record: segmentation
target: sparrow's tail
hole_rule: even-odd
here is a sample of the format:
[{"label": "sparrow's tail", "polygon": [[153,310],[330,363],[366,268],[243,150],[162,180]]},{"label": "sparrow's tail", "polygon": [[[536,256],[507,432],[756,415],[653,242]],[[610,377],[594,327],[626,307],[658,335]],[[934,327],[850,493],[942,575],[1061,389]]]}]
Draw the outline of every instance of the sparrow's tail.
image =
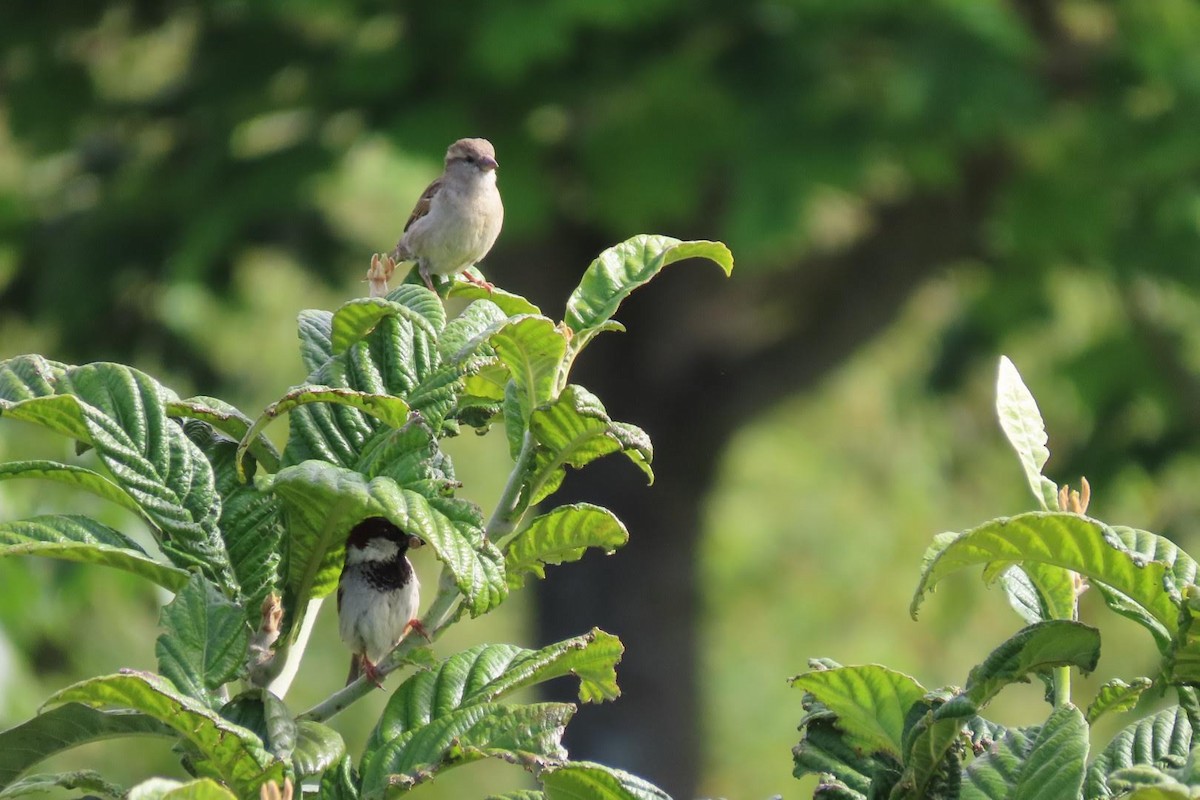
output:
[{"label": "sparrow's tail", "polygon": [[346,683],[348,685],[354,681],[360,676],[361,672],[360,657],[356,654],[352,654],[350,664],[349,672]]}]

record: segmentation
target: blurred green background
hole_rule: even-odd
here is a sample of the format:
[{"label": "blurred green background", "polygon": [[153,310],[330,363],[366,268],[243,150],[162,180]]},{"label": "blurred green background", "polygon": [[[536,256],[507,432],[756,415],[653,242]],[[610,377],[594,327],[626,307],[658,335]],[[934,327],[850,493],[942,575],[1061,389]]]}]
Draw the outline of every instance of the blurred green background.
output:
[{"label": "blurred green background", "polygon": [[[1091,479],[1096,517],[1159,531],[1197,552],[1200,400],[1200,7],[1188,0],[928,0],[920,4],[877,0],[556,0],[502,3],[218,2],[6,3],[0,6],[0,358],[35,350],[60,361],[129,360],[183,393],[217,394],[253,414],[303,377],[295,349],[295,313],[361,295],[369,254],[388,249],[452,139],[485,135],[497,145],[507,224],[483,271],[558,317],[568,291],[601,248],[641,232],[726,240],[739,262],[729,282],[709,266],[678,265],[621,309],[630,333],[597,341],[576,374],[619,418],[644,426],[655,440],[658,481],[648,489],[625,463],[602,464],[569,479],[557,500],[588,499],[613,507],[631,529],[632,544],[610,559],[591,554],[438,647],[498,639],[536,646],[601,625],[626,642],[621,701],[581,711],[567,733],[572,755],[631,769],[679,796],[802,797],[790,773],[801,699],[785,683],[813,657],[890,664],[931,686],[964,681],[968,668],[1020,623],[999,594],[970,579],[947,583],[913,623],[906,615],[922,552],[932,535],[1033,506],[993,417],[992,396],[997,356],[1012,356],[1042,406],[1051,433],[1049,474],[1061,483]],[[49,692],[88,674],[151,665],[159,595],[115,572],[16,558],[0,562],[0,726],[24,719]],[[466,496],[490,507],[508,470],[504,445],[494,436],[451,443]],[[1085,619],[1106,624],[1100,674],[1132,677],[1148,670],[1150,641],[1085,596]],[[340,684],[346,661],[328,609],[290,702],[304,708]],[[100,765],[118,782],[172,767],[165,748],[117,742],[86,748],[61,763]],[[3,518],[60,510],[95,512],[136,536],[130,521],[41,486],[0,485]],[[516,768],[475,764],[417,791],[425,797],[473,797],[521,783]],[[65,456],[66,444],[0,422],[0,459]],[[342,720],[352,748],[361,744],[384,693]],[[1034,722],[1043,712],[1031,687],[1004,720]]]}]

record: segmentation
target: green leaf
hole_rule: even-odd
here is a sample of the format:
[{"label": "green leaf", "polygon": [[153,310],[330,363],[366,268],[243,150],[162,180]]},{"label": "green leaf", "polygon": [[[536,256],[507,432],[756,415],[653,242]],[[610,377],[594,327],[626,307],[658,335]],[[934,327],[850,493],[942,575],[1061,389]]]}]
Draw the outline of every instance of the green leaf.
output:
[{"label": "green leaf", "polygon": [[85,563],[97,564],[116,568],[147,578],[172,591],[179,590],[188,580],[188,572],[155,560],[133,541],[122,534],[87,517],[68,515],[46,515],[18,521],[0,522],[0,557],[20,555],[35,555]]},{"label": "green leaf", "polygon": [[317,461],[311,461],[282,469],[275,478],[273,489],[282,502],[291,538],[285,583],[294,605],[302,607],[308,599],[329,594],[336,586],[343,559],[345,540],[352,526],[369,517],[383,517],[432,546],[441,561],[449,568],[473,616],[480,614],[502,602],[507,593],[501,554],[484,537],[481,517],[472,505],[451,498],[429,499],[412,490],[400,488],[391,478],[379,477],[368,480],[359,473]]},{"label": "green leaf", "polygon": [[121,787],[104,780],[100,774],[91,770],[82,771],[33,775],[12,784],[0,792],[0,798],[4,799],[52,792],[58,789],[84,791],[93,797],[99,795],[117,799],[125,797],[125,790]]},{"label": "green leaf", "polygon": [[553,397],[567,347],[566,338],[549,318],[538,316],[512,317],[498,330],[490,335],[488,342],[494,349],[499,360],[508,367],[513,387],[512,394],[513,401],[505,406],[506,423],[512,458],[516,458],[521,446],[522,437],[534,409]]},{"label": "green leaf", "polygon": [[213,691],[235,678],[244,666],[251,633],[242,608],[231,602],[199,574],[193,574],[188,582],[162,610],[159,623],[166,631],[157,638],[155,649],[160,673],[171,681],[180,691],[210,707],[217,705],[218,697]]},{"label": "green leaf", "polygon": [[93,447],[116,483],[137,501],[146,516],[161,530],[160,547],[180,567],[198,566],[228,594],[237,589],[217,527],[220,508],[209,463],[177,424],[167,416],[163,403],[177,399],[149,376],[120,364],[98,363],[52,373],[55,395],[35,397],[15,402],[0,399],[0,415],[27,421],[69,436]]},{"label": "green leaf", "polygon": [[1011,729],[984,754],[979,756],[966,768],[962,785],[961,800],[1007,800],[1012,794],[1034,743],[1033,738],[1021,729]]},{"label": "green leaf", "polygon": [[879,665],[867,665],[812,671],[797,676],[791,680],[792,686],[807,691],[837,717],[835,724],[845,733],[847,744],[866,755],[885,754],[900,762],[905,719],[913,705],[921,701],[927,691],[910,676]]},{"label": "green leaf", "polygon": [[490,291],[483,287],[463,281],[455,281],[450,286],[446,294],[446,298],[463,298],[473,300],[486,300],[496,305],[507,316],[532,315],[541,315],[541,309],[522,296],[510,293],[496,286]]},{"label": "green leaf", "polygon": [[1101,687],[1086,713],[1086,720],[1090,726],[1107,713],[1119,713],[1131,710],[1136,706],[1143,693],[1151,687],[1153,682],[1149,678],[1139,677],[1128,683],[1118,678],[1110,679]]},{"label": "green leaf", "polygon": [[346,746],[341,734],[326,725],[309,720],[301,720],[296,723],[296,743],[292,755],[293,766],[297,777],[301,778],[320,774],[338,764],[346,756]]},{"label": "green leaf", "polygon": [[15,402],[55,394],[55,386],[69,368],[68,365],[48,360],[38,354],[16,356],[0,362],[0,400]]},{"label": "green leaf", "polygon": [[616,683],[615,668],[624,651],[618,638],[594,628],[590,633],[535,650],[529,650],[506,644],[478,645],[450,656],[434,668],[413,674],[391,695],[366,748],[372,750],[405,733],[429,724],[449,712],[466,706],[494,702],[516,690],[567,675],[574,675],[580,680],[579,699],[584,703],[615,699],[620,693]]},{"label": "green leaf", "polygon": [[524,573],[530,573],[544,579],[544,566],[579,560],[588,547],[598,547],[610,554],[628,541],[628,531],[618,518],[609,510],[591,504],[580,503],[561,506],[536,518],[510,542],[507,548],[505,569],[510,590],[524,586]]},{"label": "green leaf", "polygon": [[999,364],[996,407],[1001,427],[1017,454],[1024,470],[1032,492],[1044,510],[1056,510],[1058,506],[1057,496],[1058,488],[1053,482],[1043,476],[1042,471],[1051,454],[1046,446],[1047,438],[1044,422],[1033,396],[1022,380],[1015,366],[1006,356],[1002,356]]},{"label": "green leaf", "polygon": [[[1165,582],[1170,572],[1170,565],[1159,561],[1148,561],[1144,555],[1128,548],[1120,532],[1099,522],[1075,514],[1055,512],[1032,512],[1009,518],[999,518],[957,536],[928,559],[910,608],[914,618],[925,595],[946,575],[969,566],[1029,562],[1066,568],[1086,576],[1091,584],[1109,589],[1141,613],[1127,614],[1149,629],[1162,649],[1167,649],[1178,624],[1179,606]],[[1114,602],[1106,592],[1105,599]]]},{"label": "green leaf", "polygon": [[1155,765],[1168,763],[1181,764],[1188,756],[1192,741],[1192,727],[1184,710],[1177,705],[1138,720],[1121,730],[1088,767],[1085,789],[1085,797],[1107,797],[1113,795],[1108,786],[1109,776],[1123,769],[1141,764]]},{"label": "green leaf", "polygon": [[[206,423],[214,429],[222,432],[236,442],[243,439],[253,424],[249,417],[232,405],[220,399],[204,396],[198,396],[183,400],[171,400],[164,405],[169,416],[191,419]],[[276,472],[279,467],[280,455],[275,447],[266,436],[260,434],[249,443],[248,451],[268,472]]]},{"label": "green leaf", "polygon": [[502,757],[508,760],[525,760],[541,758],[565,759],[566,753],[560,742],[566,725],[575,712],[575,705],[560,703],[543,703],[520,705],[481,703],[458,708],[422,726],[387,741],[364,758],[362,777],[363,796],[380,796],[391,786],[410,787],[442,770],[488,757]]},{"label": "green leaf", "polygon": [[101,474],[84,467],[45,460],[31,460],[29,461],[14,461],[0,464],[0,481],[18,479],[43,479],[78,488],[110,501],[141,516],[143,512],[137,502],[122,488]]},{"label": "green leaf", "polygon": [[572,385],[565,388],[557,399],[535,410],[530,418],[530,430],[537,445],[532,469],[527,482],[529,489],[528,504],[536,504],[554,492],[561,485],[567,466],[578,469],[606,454],[622,452],[653,481],[653,472],[650,466],[653,455],[652,447],[646,434],[634,426],[613,422],[596,396],[579,386]]},{"label": "green leaf", "polygon": [[509,316],[495,303],[488,299],[481,299],[470,303],[465,309],[445,326],[438,340],[438,350],[443,362],[461,362],[476,354],[495,355],[486,341],[494,332],[507,323]]},{"label": "green leaf", "polygon": [[671,800],[665,792],[640,778],[620,770],[589,762],[569,762],[544,771],[539,775],[547,800],[645,800]]},{"label": "green leaf", "polygon": [[536,790],[516,790],[499,795],[489,795],[485,800],[545,800],[545,795],[542,791]]},{"label": "green leaf", "polygon": [[51,696],[45,706],[76,702],[98,708],[127,709],[139,712],[153,718],[175,730],[201,754],[203,766],[214,768],[217,774],[208,776],[218,778],[228,784],[240,795],[257,794],[258,787],[267,780],[283,781],[284,765],[266,752],[260,739],[250,731],[227,721],[199,702],[180,693],[161,676],[127,669],[118,674],[95,677],[72,685]]},{"label": "green leaf", "polygon": [[359,800],[359,780],[348,756],[344,756],[336,766],[325,771],[321,778],[317,800]]},{"label": "green leaf", "polygon": [[[332,354],[336,356],[345,352],[350,346],[366,337],[384,318],[401,317],[415,325],[433,340],[445,324],[444,310],[438,297],[423,287],[403,287],[398,290],[420,304],[419,311],[403,303],[384,298],[372,297],[358,298],[342,305],[333,315],[330,336]],[[422,299],[418,300],[417,292]]]},{"label": "green leaf", "polygon": [[214,474],[216,488],[222,500],[219,524],[233,570],[242,589],[243,604],[248,620],[253,627],[258,625],[261,606],[267,595],[279,589],[284,535],[281,508],[276,497],[253,482],[239,481],[235,464],[237,443],[216,433],[204,423],[190,422],[184,429],[209,460]]},{"label": "green leaf", "polygon": [[983,662],[971,670],[964,688],[957,698],[939,708],[935,717],[951,713],[951,706],[961,698],[975,707],[972,713],[983,708],[1005,685],[1026,680],[1030,674],[1060,666],[1072,666],[1089,673],[1095,669],[1100,654],[1100,635],[1098,630],[1081,623],[1065,620],[1049,620],[1025,627],[996,648]]},{"label": "green leaf", "polygon": [[836,718],[827,711],[806,715],[801,725],[802,739],[793,749],[794,777],[800,778],[809,774],[832,776],[848,789],[865,796],[872,786],[871,775],[878,771],[878,760],[858,753],[846,743],[846,738],[836,727]]},{"label": "green leaf", "polygon": [[332,326],[333,312],[326,310],[307,309],[300,312],[298,316],[298,330],[301,359],[309,374],[317,371],[333,357],[332,338]]},{"label": "green leaf", "polygon": [[81,704],[69,703],[42,713],[25,722],[0,733],[0,788],[10,785],[22,773],[37,763],[58,753],[88,743],[121,736],[151,735],[173,737],[174,731],[149,716],[136,713],[105,713]]},{"label": "green leaf", "polygon": [[152,778],[131,788],[125,800],[237,800],[237,796],[213,780],[206,778],[196,779],[185,783],[165,778]]},{"label": "green leaf", "polygon": [[314,385],[305,385],[291,390],[280,399],[267,407],[247,432],[238,446],[237,459],[240,474],[242,457],[250,445],[273,419],[298,407],[313,403],[329,403],[346,406],[359,410],[393,427],[404,425],[409,413],[409,404],[402,399],[385,394],[377,394],[342,388]]},{"label": "green leaf", "polygon": [[729,276],[733,268],[733,258],[728,248],[720,242],[702,241],[681,241],[667,236],[639,235],[602,252],[585,272],[579,285],[567,301],[565,322],[582,341],[576,344],[573,338],[572,347],[576,351],[582,348],[588,338],[587,332],[597,328],[612,317],[625,297],[649,281],[665,267],[679,261],[701,257],[715,262]]},{"label": "green leaf", "polygon": [[1011,796],[1015,800],[1059,800],[1079,797],[1084,782],[1089,747],[1087,722],[1077,708],[1068,704],[1056,708],[1042,726],[1024,763]]}]

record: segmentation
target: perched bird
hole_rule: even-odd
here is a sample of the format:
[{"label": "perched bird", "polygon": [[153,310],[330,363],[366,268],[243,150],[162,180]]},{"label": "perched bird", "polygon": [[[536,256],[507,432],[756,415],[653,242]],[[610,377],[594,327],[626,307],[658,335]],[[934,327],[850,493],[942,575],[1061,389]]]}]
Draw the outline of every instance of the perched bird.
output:
[{"label": "perched bird", "polygon": [[429,638],[416,617],[419,601],[419,581],[405,553],[424,544],[419,537],[407,533],[386,519],[375,517],[363,520],[352,529],[347,539],[345,560],[337,592],[340,637],[353,652],[348,683],[356,679],[360,672],[379,685],[376,663],[400,642],[409,629],[414,629]]},{"label": "perched bird", "polygon": [[[477,263],[490,251],[500,232],[503,221],[503,207],[496,180],[497,161],[492,143],[483,138],[463,138],[454,143],[447,149],[444,173],[429,186],[419,199],[392,254],[396,261],[414,261],[427,287],[433,290],[431,275],[454,276]],[[467,274],[466,279],[491,290],[491,284]]]}]

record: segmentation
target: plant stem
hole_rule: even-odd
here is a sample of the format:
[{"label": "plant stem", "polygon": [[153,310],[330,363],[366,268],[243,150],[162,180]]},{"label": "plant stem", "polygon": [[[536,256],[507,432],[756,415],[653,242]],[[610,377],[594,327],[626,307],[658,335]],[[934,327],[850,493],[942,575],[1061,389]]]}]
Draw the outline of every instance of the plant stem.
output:
[{"label": "plant stem", "polygon": [[526,430],[522,442],[522,446],[501,496],[485,528],[485,536],[490,541],[494,541],[512,532],[520,522],[524,509],[517,510],[523,485],[523,480],[533,455],[534,445],[533,437],[530,431]]},{"label": "plant stem", "polygon": [[1071,684],[1070,667],[1063,666],[1054,668],[1054,706],[1057,708],[1065,705],[1070,702],[1071,694]]},{"label": "plant stem", "polygon": [[296,675],[313,629],[318,612],[323,602],[323,598],[311,600],[306,607],[299,632],[295,641],[283,647],[284,652],[276,654],[276,660],[282,657],[281,668],[271,670],[275,673],[267,688],[281,699],[286,695]]}]

